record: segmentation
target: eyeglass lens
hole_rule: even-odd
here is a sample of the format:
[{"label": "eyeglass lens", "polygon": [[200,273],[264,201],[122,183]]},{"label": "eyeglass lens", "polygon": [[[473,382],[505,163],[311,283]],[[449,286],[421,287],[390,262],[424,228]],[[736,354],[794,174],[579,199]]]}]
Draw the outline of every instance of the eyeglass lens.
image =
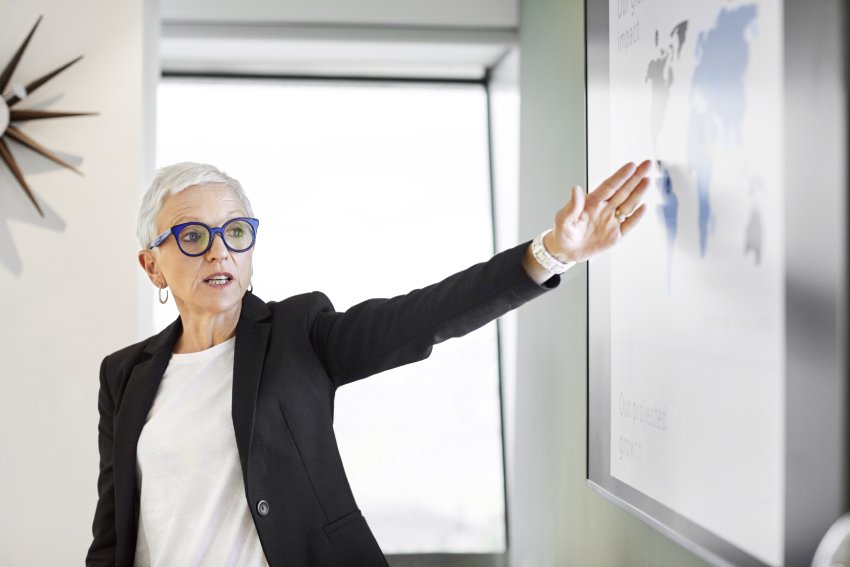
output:
[{"label": "eyeglass lens", "polygon": [[[210,244],[211,233],[206,226],[198,224],[190,224],[183,228],[178,239],[178,243],[183,251],[188,254],[202,254]],[[254,237],[253,228],[247,221],[235,220],[226,224],[223,231],[225,243],[232,251],[239,252],[247,250],[253,243]]]}]

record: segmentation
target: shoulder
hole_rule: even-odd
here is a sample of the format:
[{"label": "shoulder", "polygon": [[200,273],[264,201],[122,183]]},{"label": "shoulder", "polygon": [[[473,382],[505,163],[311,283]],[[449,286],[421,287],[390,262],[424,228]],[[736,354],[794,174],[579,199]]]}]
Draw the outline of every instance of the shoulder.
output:
[{"label": "shoulder", "polygon": [[279,301],[271,301],[264,303],[271,314],[271,322],[274,327],[285,327],[291,330],[298,329],[308,332],[314,325],[318,317],[322,314],[335,312],[332,303],[326,294],[320,291],[313,291],[291,296]]},{"label": "shoulder", "polygon": [[147,346],[157,335],[155,334],[143,340],[125,347],[106,355],[102,361],[102,372],[106,372],[109,376],[115,374],[126,368],[134,366],[141,358],[149,356],[143,352]]},{"label": "shoulder", "polygon": [[157,335],[152,336],[106,355],[101,362],[99,374],[100,388],[100,396],[108,396],[112,401],[113,405],[120,401],[128,379],[133,367],[141,361],[147,359],[150,355],[144,352],[145,348]]},{"label": "shoulder", "polygon": [[291,296],[281,301],[270,301],[265,303],[268,308],[276,318],[280,315],[290,316],[295,312],[300,312],[306,314],[314,314],[320,311],[333,310],[333,304],[325,293],[320,291],[313,291]]},{"label": "shoulder", "polygon": [[124,362],[129,361],[133,361],[139,358],[143,353],[145,348],[157,335],[153,335],[143,340],[115,351],[107,355],[104,360],[109,360],[108,364],[111,366],[119,365]]}]

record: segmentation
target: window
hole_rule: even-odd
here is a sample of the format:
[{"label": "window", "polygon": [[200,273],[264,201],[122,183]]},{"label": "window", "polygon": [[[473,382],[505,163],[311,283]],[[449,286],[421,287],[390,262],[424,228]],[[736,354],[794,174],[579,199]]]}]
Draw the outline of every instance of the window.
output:
[{"label": "window", "polygon": [[[390,297],[433,283],[493,255],[486,91],[481,84],[378,82],[374,81],[169,78],[162,79],[158,94],[157,167],[185,160],[212,163],[242,182],[260,222],[254,260],[253,293],[267,301],[315,290],[325,291],[339,312],[369,297]],[[493,323],[466,336],[437,345],[429,359],[350,384],[337,390],[334,427],[343,460],[356,500],[385,553],[499,553],[505,550],[505,515],[497,331]],[[173,302],[155,306],[155,327],[160,330],[178,315]]]}]

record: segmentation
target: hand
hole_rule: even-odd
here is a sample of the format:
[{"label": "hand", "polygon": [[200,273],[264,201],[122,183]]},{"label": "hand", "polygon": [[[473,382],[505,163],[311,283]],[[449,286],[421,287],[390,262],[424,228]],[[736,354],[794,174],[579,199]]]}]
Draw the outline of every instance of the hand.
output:
[{"label": "hand", "polygon": [[649,186],[648,176],[652,161],[646,160],[636,167],[634,163],[627,163],[585,197],[580,186],[573,187],[570,201],[556,213],[554,230],[544,237],[544,245],[548,252],[564,263],[582,261],[610,248],[634,228],[645,214],[646,204],[640,203]]}]

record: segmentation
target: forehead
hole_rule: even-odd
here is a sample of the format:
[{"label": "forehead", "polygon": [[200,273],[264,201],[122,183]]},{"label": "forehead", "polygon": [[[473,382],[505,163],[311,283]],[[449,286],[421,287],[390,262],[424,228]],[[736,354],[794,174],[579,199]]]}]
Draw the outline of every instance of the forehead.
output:
[{"label": "forehead", "polygon": [[170,196],[165,200],[159,215],[159,225],[168,227],[183,222],[195,220],[214,225],[218,224],[235,216],[246,216],[247,212],[241,202],[229,188],[222,184],[209,184],[189,187],[179,193]]}]

